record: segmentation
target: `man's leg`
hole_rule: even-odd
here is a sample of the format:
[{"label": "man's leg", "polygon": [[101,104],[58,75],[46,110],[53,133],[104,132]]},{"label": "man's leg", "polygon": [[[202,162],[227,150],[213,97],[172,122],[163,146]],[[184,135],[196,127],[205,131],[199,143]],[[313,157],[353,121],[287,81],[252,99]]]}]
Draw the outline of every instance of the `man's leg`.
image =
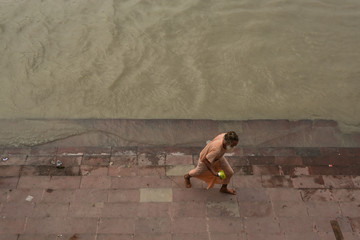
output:
[{"label": "man's leg", "polygon": [[[190,178],[193,177],[198,178],[203,181],[207,183],[207,184],[211,184],[211,179],[215,179],[211,172],[209,171],[207,167],[203,162],[199,161],[197,166],[186,174],[184,176],[185,181],[185,185],[187,188],[191,188],[192,186],[190,182]],[[211,188],[213,186],[212,184]]]},{"label": "man's leg", "polygon": [[223,184],[221,188],[220,187],[220,192],[235,195],[236,193],[235,189],[230,189],[227,187],[229,182],[230,182],[231,177],[233,176],[234,172],[230,165],[224,156],[220,159],[220,165],[221,169],[225,172],[226,178],[223,182]]},{"label": "man's leg", "polygon": [[220,187],[220,192],[229,194],[236,195],[236,193],[235,189],[231,189],[227,188],[227,184],[223,184],[221,188]]},{"label": "man's leg", "polygon": [[184,175],[185,183],[186,188],[191,188],[191,184],[190,180],[191,176],[188,174],[186,174]]}]

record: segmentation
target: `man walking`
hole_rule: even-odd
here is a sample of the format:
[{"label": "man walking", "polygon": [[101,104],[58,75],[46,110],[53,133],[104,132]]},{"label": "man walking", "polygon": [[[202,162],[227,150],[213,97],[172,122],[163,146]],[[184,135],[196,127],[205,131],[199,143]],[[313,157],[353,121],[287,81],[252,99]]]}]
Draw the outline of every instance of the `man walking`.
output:
[{"label": "man walking", "polygon": [[[239,140],[237,134],[233,131],[229,131],[231,132],[223,133],[217,136],[209,143],[205,147],[201,152],[197,167],[189,172],[190,173],[184,175],[185,182],[186,188],[191,188],[190,178],[193,177],[200,179],[204,181],[208,184],[207,189],[209,189],[213,187],[215,183],[218,184],[223,184],[219,192],[236,195],[236,191],[233,189],[229,189],[227,186],[234,172],[233,170],[224,156],[225,152],[231,152],[236,145],[237,145]],[[222,176],[218,171],[223,170],[227,178],[222,178]]]}]

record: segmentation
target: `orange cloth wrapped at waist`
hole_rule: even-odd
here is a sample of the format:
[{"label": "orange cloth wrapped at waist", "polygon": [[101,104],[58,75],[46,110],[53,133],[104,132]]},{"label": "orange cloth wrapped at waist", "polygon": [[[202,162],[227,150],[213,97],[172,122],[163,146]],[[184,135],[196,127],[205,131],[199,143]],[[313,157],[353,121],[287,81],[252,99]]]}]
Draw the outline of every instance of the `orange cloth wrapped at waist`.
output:
[{"label": "orange cloth wrapped at waist", "polygon": [[[218,176],[214,176],[204,163],[201,161],[199,161],[197,167],[189,172],[190,177],[194,177],[202,180],[208,184],[207,189],[213,188],[214,184],[228,184],[230,178],[225,178],[227,179],[221,180]],[[221,170],[221,164],[222,166],[221,161],[226,161],[226,163],[227,163],[226,159],[222,157],[222,158],[218,160],[211,164],[214,170],[217,172]],[[228,169],[222,169],[223,170],[227,176],[229,173]],[[229,170],[232,171],[232,170],[233,169]]]}]

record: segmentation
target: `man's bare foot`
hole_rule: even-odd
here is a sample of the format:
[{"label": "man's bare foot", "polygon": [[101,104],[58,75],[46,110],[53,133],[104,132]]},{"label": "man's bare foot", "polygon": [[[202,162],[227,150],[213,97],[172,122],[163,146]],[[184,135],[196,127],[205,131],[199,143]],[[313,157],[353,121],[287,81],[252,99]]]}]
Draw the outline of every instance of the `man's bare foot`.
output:
[{"label": "man's bare foot", "polygon": [[224,187],[220,188],[220,192],[229,194],[236,195],[236,191],[234,189],[222,188]]},{"label": "man's bare foot", "polygon": [[190,182],[190,176],[191,175],[187,174],[185,176],[184,174],[185,184],[186,188],[191,188],[192,186]]}]

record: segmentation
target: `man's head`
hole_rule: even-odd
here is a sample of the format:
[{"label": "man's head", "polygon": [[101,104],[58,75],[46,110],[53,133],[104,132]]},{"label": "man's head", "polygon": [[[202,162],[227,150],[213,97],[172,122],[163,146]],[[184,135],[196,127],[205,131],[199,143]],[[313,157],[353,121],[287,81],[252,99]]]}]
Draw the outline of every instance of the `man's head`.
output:
[{"label": "man's head", "polygon": [[239,139],[237,134],[233,131],[230,131],[226,133],[224,137],[223,145],[226,150],[233,150],[233,149],[238,143]]}]

